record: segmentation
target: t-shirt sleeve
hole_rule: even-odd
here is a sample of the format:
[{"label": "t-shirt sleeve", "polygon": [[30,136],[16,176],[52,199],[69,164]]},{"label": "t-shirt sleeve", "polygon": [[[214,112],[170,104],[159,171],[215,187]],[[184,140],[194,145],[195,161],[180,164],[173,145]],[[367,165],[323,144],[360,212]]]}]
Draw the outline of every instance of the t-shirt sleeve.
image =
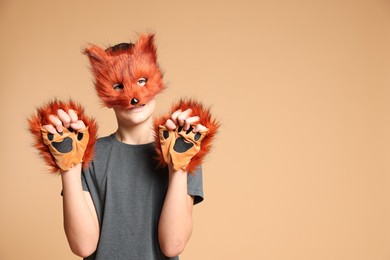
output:
[{"label": "t-shirt sleeve", "polygon": [[81,174],[81,182],[83,191],[89,192],[91,196],[98,216],[99,222],[100,224],[102,220],[102,213],[101,215],[102,209],[102,200],[100,199],[99,192],[99,188],[97,184],[95,172],[95,167],[93,161],[88,169],[83,169],[83,170]]},{"label": "t-shirt sleeve", "polygon": [[92,190],[96,191],[96,180],[94,172],[95,172],[94,163],[92,160],[88,168],[82,169],[81,178],[82,187],[83,191],[92,192]]},{"label": "t-shirt sleeve", "polygon": [[188,195],[190,195],[194,197],[194,205],[199,203],[203,201],[204,199],[203,187],[202,172],[202,167],[200,166],[195,170],[194,174],[188,174],[187,183],[188,191]]}]

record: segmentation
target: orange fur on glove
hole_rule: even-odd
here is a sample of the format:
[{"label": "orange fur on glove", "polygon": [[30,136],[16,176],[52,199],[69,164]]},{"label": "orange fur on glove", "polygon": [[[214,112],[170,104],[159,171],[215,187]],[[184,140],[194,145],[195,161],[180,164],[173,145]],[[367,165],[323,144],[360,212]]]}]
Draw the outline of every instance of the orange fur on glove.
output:
[{"label": "orange fur on glove", "polygon": [[[94,153],[94,148],[97,138],[97,126],[95,120],[85,115],[83,107],[71,100],[68,102],[63,102],[58,100],[54,100],[37,109],[37,113],[28,119],[30,132],[33,134],[34,140],[34,146],[39,150],[39,154],[50,168],[50,173],[57,173],[60,171],[68,170],[78,163],[82,162],[84,168],[88,167],[88,163],[92,161]],[[86,126],[86,128],[76,131],[70,128],[68,129],[64,128],[63,133],[57,133],[54,135],[47,132],[42,126],[50,124],[49,115],[56,115],[59,108],[67,112],[71,109],[75,111],[79,120],[83,121]]]},{"label": "orange fur on glove", "polygon": [[[156,149],[160,166],[163,166],[168,164],[172,165],[175,170],[181,169],[191,173],[194,173],[195,168],[199,166],[208,152],[210,151],[214,137],[218,130],[219,124],[211,115],[209,109],[204,108],[202,104],[193,100],[182,100],[173,106],[169,114],[155,120],[154,124],[156,140]],[[190,130],[185,132],[181,127],[179,127],[173,131],[169,130],[164,126],[165,122],[169,119],[172,113],[180,109],[184,111],[190,108],[191,110],[191,116],[199,116],[199,120],[198,124],[205,126],[208,130],[202,132],[194,133]]]}]

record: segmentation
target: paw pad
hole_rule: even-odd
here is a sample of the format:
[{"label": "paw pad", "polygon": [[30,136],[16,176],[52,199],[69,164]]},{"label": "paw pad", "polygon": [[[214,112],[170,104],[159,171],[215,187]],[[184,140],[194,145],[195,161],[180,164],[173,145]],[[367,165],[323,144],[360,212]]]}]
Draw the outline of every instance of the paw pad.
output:
[{"label": "paw pad", "polygon": [[88,128],[78,131],[76,131],[70,128],[58,133],[54,134],[50,133],[45,129],[42,128],[41,131],[44,144],[49,148],[50,152],[53,156],[58,167],[63,170],[67,170],[71,168],[75,165],[81,162],[86,148],[89,140]]},{"label": "paw pad", "polygon": [[200,150],[200,146],[202,139],[206,136],[206,132],[200,132],[194,133],[192,127],[184,132],[183,127],[179,127],[179,128],[172,131],[168,129],[164,126],[160,125],[159,127],[160,139],[161,146],[165,162],[169,164],[172,164],[175,170],[181,169],[184,170],[191,160],[192,157]]}]

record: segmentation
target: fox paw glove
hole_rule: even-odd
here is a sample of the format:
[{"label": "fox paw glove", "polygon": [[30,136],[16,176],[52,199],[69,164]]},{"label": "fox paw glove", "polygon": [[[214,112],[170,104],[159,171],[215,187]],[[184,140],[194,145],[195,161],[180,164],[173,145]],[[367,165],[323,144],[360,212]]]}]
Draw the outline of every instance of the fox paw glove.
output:
[{"label": "fox paw glove", "polygon": [[[49,167],[51,172],[55,173],[68,170],[82,161],[85,169],[93,158],[94,146],[97,139],[97,128],[95,120],[85,115],[82,107],[71,100],[68,102],[64,102],[55,100],[37,109],[36,114],[29,118],[29,129],[34,138],[34,145],[38,150],[41,156]],[[58,109],[62,109],[67,112],[71,109],[75,111],[79,120],[82,120],[86,126],[86,128],[76,131],[71,128],[64,128],[63,132],[54,134],[52,134],[42,127],[43,125],[50,124],[49,117],[51,115],[57,115]]]},{"label": "fox paw glove", "polygon": [[168,129],[165,126],[161,125],[159,127],[159,136],[161,147],[162,153],[164,160],[167,164],[171,164],[176,171],[180,169],[185,170],[188,165],[193,157],[198,153],[201,147],[201,143],[203,139],[206,135],[208,131],[194,133],[191,128],[185,132],[181,127],[172,131]]},{"label": "fox paw glove", "polygon": [[[202,104],[193,100],[182,100],[173,106],[169,114],[154,121],[156,140],[156,151],[158,155],[158,159],[161,167],[168,164],[172,165],[173,169],[177,170],[181,169],[190,173],[194,173],[195,168],[201,164],[206,154],[210,151],[214,137],[218,130],[219,124],[216,120],[212,118],[209,109],[204,108]],[[200,119],[198,123],[206,127],[208,130],[195,133],[194,134],[192,125],[187,131],[183,130],[183,127],[179,127],[174,130],[170,130],[165,127],[165,123],[170,117],[172,113],[178,110],[184,111],[190,108],[192,111],[190,116],[199,116]]]},{"label": "fox paw glove", "polygon": [[88,127],[76,132],[72,128],[66,129],[60,133],[52,134],[43,128],[41,129],[43,142],[48,147],[50,152],[54,158],[57,165],[61,170],[68,170],[77,164],[83,161],[83,156],[89,140],[89,136]]}]

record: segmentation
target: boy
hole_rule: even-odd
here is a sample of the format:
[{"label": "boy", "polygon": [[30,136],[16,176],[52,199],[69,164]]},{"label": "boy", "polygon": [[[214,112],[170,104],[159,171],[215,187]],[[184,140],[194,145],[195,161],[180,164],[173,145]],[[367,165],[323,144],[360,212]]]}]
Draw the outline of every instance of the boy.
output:
[{"label": "boy", "polygon": [[[156,52],[152,35],[142,35],[136,44],[118,44],[103,51],[94,45],[84,51],[90,59],[95,80],[95,86],[104,104],[114,110],[118,125],[117,131],[112,135],[98,139],[95,146],[93,159],[88,168],[82,168],[81,161],[61,169],[61,174],[63,189],[64,229],[72,252],[86,259],[142,259],[178,259],[178,255],[183,251],[192,231],[192,205],[203,201],[202,175],[200,166],[195,169],[191,161],[201,162],[196,153],[203,155],[210,148],[206,134],[211,129],[210,138],[216,131],[217,125],[203,109],[191,109],[198,105],[192,102],[177,106],[170,115],[160,119],[159,134],[156,133],[153,116],[156,102],[154,96],[165,87],[162,83],[162,75],[156,62]],[[88,136],[88,128],[74,107],[58,105],[46,121],[42,120],[42,136],[55,158],[53,150],[64,151],[60,146],[65,146],[64,139],[55,144],[53,136],[61,137],[65,131],[70,134],[75,133],[80,142]],[[158,168],[158,162],[154,159],[159,155],[167,166]],[[200,142],[205,142],[205,150],[200,150]],[[155,134],[160,137],[155,144]],[[194,174],[186,174],[189,168]]]}]

